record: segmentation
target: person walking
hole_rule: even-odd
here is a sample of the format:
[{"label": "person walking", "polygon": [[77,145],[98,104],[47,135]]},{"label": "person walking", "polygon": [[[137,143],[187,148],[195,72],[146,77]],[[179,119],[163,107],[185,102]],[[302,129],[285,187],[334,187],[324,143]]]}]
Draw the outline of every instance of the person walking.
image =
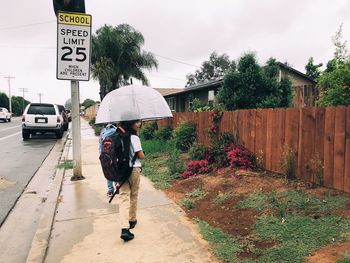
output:
[{"label": "person walking", "polygon": [[[123,183],[119,190],[119,207],[121,230],[121,237],[124,241],[128,241],[134,239],[134,234],[129,231],[136,226],[137,222],[137,210],[138,196],[140,181],[141,170],[142,165],[140,160],[144,159],[145,155],[142,149],[140,138],[137,136],[138,132],[141,127],[141,120],[135,120],[133,121],[129,121],[121,122],[120,125],[125,131],[126,133],[130,134],[130,151],[129,158],[130,166],[133,167],[131,175],[125,183]],[[133,158],[135,160],[133,163]]]}]

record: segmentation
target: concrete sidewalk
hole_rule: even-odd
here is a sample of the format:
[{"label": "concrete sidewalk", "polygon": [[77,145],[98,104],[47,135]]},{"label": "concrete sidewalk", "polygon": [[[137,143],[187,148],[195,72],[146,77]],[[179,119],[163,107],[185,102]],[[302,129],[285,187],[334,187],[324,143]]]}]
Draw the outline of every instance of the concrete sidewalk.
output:
[{"label": "concrete sidewalk", "polygon": [[104,179],[98,158],[98,139],[86,121],[82,119],[82,144],[83,174],[86,179],[78,182],[71,182],[72,170],[66,170],[63,180],[61,191],[59,196],[45,263],[63,262],[124,262],[133,263],[174,262],[178,263],[193,262],[203,263],[208,262],[218,262],[211,256],[207,243],[201,239],[197,226],[187,219],[183,211],[160,191],[155,189],[150,181],[142,176],[139,197],[138,224],[132,231],[135,235],[135,239],[129,242],[125,242],[120,239],[120,232],[118,206],[118,195],[110,205],[108,202],[106,180]]}]

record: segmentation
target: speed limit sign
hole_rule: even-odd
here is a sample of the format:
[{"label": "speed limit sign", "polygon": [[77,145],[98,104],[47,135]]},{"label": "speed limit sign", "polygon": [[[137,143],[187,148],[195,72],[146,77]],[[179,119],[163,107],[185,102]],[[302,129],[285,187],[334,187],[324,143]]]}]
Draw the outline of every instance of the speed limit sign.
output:
[{"label": "speed limit sign", "polygon": [[57,68],[56,77],[61,80],[65,80],[88,81],[90,78],[90,67],[91,33],[91,22],[92,18],[91,15],[76,13],[63,13],[59,12],[57,16],[58,27],[57,36]]}]

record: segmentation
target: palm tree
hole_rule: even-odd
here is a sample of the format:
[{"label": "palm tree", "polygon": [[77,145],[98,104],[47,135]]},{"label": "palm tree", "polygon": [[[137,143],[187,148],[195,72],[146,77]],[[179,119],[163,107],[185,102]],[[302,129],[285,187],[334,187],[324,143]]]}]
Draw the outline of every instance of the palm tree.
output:
[{"label": "palm tree", "polygon": [[158,67],[158,63],[153,54],[149,52],[143,51],[142,52],[141,47],[144,43],[143,35],[128,24],[121,24],[120,26],[114,27],[106,25],[97,30],[92,39],[92,74],[93,78],[99,81],[100,87],[100,93],[101,101],[107,93],[124,85],[128,85],[130,78],[134,78],[140,80],[146,85],[148,85],[148,80],[143,70],[150,70]]}]

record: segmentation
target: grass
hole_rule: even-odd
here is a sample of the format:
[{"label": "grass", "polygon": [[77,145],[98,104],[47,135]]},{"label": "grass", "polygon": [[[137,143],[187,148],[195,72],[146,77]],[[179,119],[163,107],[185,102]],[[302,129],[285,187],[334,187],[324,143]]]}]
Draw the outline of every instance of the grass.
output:
[{"label": "grass", "polygon": [[170,173],[167,165],[167,161],[169,157],[169,153],[173,147],[171,142],[166,142],[155,140],[151,140],[142,142],[142,147],[145,152],[145,158],[142,162],[143,166],[143,170],[142,173],[151,180],[154,184],[156,188],[160,189],[164,189],[170,187],[171,183],[177,178]]},{"label": "grass", "polygon": [[335,263],[350,263],[350,251],[349,251],[345,253],[344,257],[340,260],[339,260]]},{"label": "grass", "polygon": [[202,187],[198,187],[193,191],[185,194],[186,197],[180,200],[179,203],[181,205],[185,207],[189,210],[190,210],[196,207],[196,201],[199,200],[208,194],[205,190],[202,189]]},{"label": "grass", "polygon": [[316,219],[307,216],[293,215],[289,215],[283,220],[274,216],[263,217],[259,218],[255,225],[255,234],[263,240],[275,240],[280,241],[279,245],[263,251],[263,255],[259,260],[259,262],[299,262],[311,252],[320,247],[335,242],[345,241],[346,237],[342,234],[350,231],[350,220],[335,215],[326,216]]},{"label": "grass", "polygon": [[202,198],[208,194],[202,187],[200,187],[196,188],[194,191],[187,193],[186,192],[186,196],[190,198],[194,198],[198,200]]},{"label": "grass", "polygon": [[301,191],[290,191],[279,193],[272,192],[272,193],[268,195],[260,191],[252,193],[248,198],[238,203],[238,208],[251,208],[256,210],[261,211],[265,209],[272,209],[276,210],[281,216],[285,216],[287,212],[288,213],[297,214],[309,214],[314,213],[331,214],[332,209],[344,207],[349,201],[349,199],[345,197],[341,196],[326,196],[325,198],[321,199],[312,196],[305,192]]},{"label": "grass", "polygon": [[196,207],[196,201],[191,198],[183,198],[183,199],[179,201],[179,204],[182,206],[186,207],[186,209],[190,210]]},{"label": "grass", "polygon": [[267,195],[260,191],[259,191],[252,193],[249,197],[243,200],[238,203],[238,207],[242,209],[250,208],[254,209],[258,211],[261,211],[267,208],[271,208],[272,207],[269,201],[269,197]]},{"label": "grass", "polygon": [[75,164],[74,165],[74,160],[68,160],[64,159],[61,163],[57,165],[58,170],[59,169],[63,169],[67,170],[69,169],[73,169]]},{"label": "grass", "polygon": [[214,198],[213,198],[211,202],[214,204],[219,204],[226,200],[231,198],[239,196],[237,194],[223,193],[225,194],[220,194],[218,195]]},{"label": "grass", "polygon": [[150,155],[157,154],[157,155],[166,153],[170,153],[173,151],[174,147],[173,142],[171,141],[151,140],[143,140],[142,143],[142,147],[147,157]]},{"label": "grass", "polygon": [[214,253],[218,258],[224,262],[232,263],[237,262],[236,254],[242,252],[242,248],[237,241],[237,240],[230,235],[224,232],[220,229],[212,227],[204,221],[197,219],[196,218],[195,222],[199,225],[200,231],[204,239],[205,239],[209,242],[213,249]]}]

